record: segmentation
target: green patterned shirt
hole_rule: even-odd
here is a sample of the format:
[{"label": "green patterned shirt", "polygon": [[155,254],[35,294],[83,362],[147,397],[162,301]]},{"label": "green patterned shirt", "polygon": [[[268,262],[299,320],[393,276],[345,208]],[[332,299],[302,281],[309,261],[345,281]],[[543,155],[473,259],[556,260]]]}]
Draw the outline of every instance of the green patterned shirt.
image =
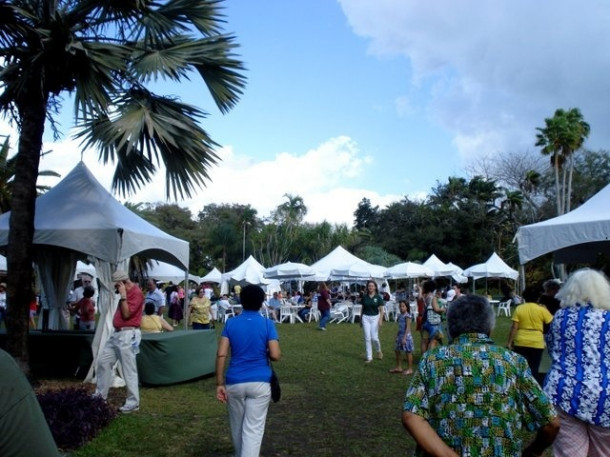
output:
[{"label": "green patterned shirt", "polygon": [[[539,385],[533,377],[525,359],[512,351],[495,345],[485,334],[462,334],[452,344],[431,350],[424,354],[412,382],[406,392],[403,409],[426,419],[446,444],[463,457],[520,456],[522,451],[521,434],[523,427],[533,431],[550,422],[557,414]],[[421,456],[426,455],[419,446],[414,455]]]}]

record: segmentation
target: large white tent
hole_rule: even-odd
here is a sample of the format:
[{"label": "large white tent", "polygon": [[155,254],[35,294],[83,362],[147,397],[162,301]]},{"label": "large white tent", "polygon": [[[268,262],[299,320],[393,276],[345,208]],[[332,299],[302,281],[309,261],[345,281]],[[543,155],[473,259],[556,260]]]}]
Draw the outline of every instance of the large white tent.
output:
[{"label": "large white tent", "polygon": [[221,283],[222,281],[222,274],[215,266],[213,269],[204,276],[200,278],[200,283],[209,282]]},{"label": "large white tent", "polygon": [[520,263],[523,264],[542,255],[553,252],[557,263],[581,263],[594,261],[597,255],[603,253],[610,256],[610,184],[609,184],[579,207],[563,215],[537,223],[520,227],[515,237],[518,244],[518,248]]},{"label": "large white tent", "polygon": [[[35,247],[35,263],[39,272],[46,303],[49,308],[49,328],[60,328],[60,311],[65,302],[75,270],[76,260],[85,259],[95,267],[100,284],[99,301],[100,317],[92,345],[94,364],[98,353],[112,329],[112,317],[117,305],[110,276],[115,268],[127,269],[129,257],[138,254],[170,263],[187,271],[189,259],[189,244],[162,231],[138,216],[115,199],[95,178],[84,163],[80,162],[69,174],[50,190],[36,199],[35,228],[33,243]],[[5,247],[8,243],[10,212],[0,215],[0,247]],[[91,372],[87,379],[91,379]]]},{"label": "large white tent", "polygon": [[[153,260],[147,271],[148,277],[156,280],[157,281],[167,282],[171,281],[175,284],[179,283],[185,280],[186,275],[184,269],[167,263]],[[188,279],[198,284],[200,283],[200,279],[197,275],[188,274]]]},{"label": "large white tent", "polygon": [[434,271],[430,268],[421,264],[413,262],[403,262],[386,269],[384,275],[388,279],[416,278],[423,277],[434,277]]},{"label": "large white tent", "polygon": [[465,276],[474,278],[475,280],[481,278],[507,278],[517,280],[519,275],[517,271],[513,269],[509,266],[500,258],[498,254],[494,252],[485,263],[476,264],[466,269],[462,274]]},{"label": "large white tent", "polygon": [[320,281],[333,280],[343,280],[347,281],[354,280],[363,280],[372,278],[377,279],[381,279],[384,277],[385,267],[380,266],[369,263],[348,252],[343,246],[337,246],[334,250],[310,266],[318,273],[312,280]]},{"label": "large white tent", "polygon": [[221,293],[224,294],[228,293],[231,287],[236,284],[242,285],[250,284],[259,285],[269,293],[280,289],[279,280],[267,279],[264,277],[265,267],[261,264],[251,255],[243,262],[243,263],[233,270],[222,274]]}]

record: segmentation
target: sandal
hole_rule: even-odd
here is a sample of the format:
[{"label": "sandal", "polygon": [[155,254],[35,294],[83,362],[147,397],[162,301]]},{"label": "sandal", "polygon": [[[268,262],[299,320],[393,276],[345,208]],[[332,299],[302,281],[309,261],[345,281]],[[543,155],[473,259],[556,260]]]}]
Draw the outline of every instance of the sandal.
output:
[{"label": "sandal", "polygon": [[403,370],[396,368],[394,368],[389,370],[389,373],[396,374],[403,373]]},{"label": "sandal", "polygon": [[403,371],[403,373],[405,376],[412,375],[413,373],[413,371],[411,370],[407,370]]}]

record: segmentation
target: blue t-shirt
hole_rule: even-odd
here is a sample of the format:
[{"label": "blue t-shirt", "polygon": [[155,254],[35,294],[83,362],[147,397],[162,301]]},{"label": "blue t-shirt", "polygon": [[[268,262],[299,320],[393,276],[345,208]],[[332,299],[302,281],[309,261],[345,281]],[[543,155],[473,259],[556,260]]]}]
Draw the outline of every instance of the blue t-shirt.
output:
[{"label": "blue t-shirt", "polygon": [[228,320],[222,332],[222,336],[227,337],[230,343],[231,355],[229,366],[225,376],[227,385],[249,382],[270,382],[271,370],[268,360],[267,348],[269,340],[279,340],[276,328],[272,321],[264,317],[257,311],[244,310],[241,314]]}]

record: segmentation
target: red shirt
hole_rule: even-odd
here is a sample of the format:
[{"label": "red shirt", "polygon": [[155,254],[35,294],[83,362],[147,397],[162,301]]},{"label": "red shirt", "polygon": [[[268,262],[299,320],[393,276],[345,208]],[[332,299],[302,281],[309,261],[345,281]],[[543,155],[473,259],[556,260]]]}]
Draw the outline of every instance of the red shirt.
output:
[{"label": "red shirt", "polygon": [[131,288],[126,291],[127,302],[130,314],[129,319],[124,319],[121,312],[120,305],[118,306],[113,318],[113,325],[115,328],[132,327],[140,327],[143,312],[144,302],[144,295],[137,285],[133,284]]},{"label": "red shirt", "polygon": [[79,302],[77,306],[79,311],[80,317],[81,322],[91,322],[95,320],[95,309],[94,304],[92,299],[90,298],[83,297]]},{"label": "red shirt", "polygon": [[325,289],[320,289],[320,293],[318,301],[318,309],[322,311],[325,310],[329,310],[332,306],[326,301],[330,299],[330,293]]}]

